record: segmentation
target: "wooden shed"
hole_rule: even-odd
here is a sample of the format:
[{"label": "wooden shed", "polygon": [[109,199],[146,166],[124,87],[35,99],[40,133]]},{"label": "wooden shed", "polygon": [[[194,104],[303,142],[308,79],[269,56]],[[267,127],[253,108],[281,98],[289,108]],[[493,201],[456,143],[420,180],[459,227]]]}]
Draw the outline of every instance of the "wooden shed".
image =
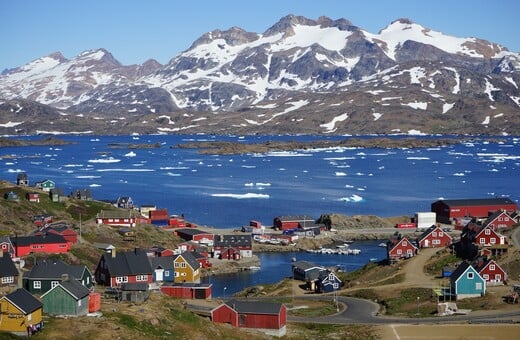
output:
[{"label": "wooden shed", "polygon": [[271,302],[244,300],[231,300],[218,306],[211,311],[211,318],[213,322],[220,323],[228,323],[235,327],[256,329],[272,336],[280,337],[286,335],[287,310],[284,304]]},{"label": "wooden shed", "polygon": [[212,295],[212,283],[175,283],[173,284],[163,285],[161,288],[161,292],[167,295],[178,298],[189,299],[211,299]]},{"label": "wooden shed", "polygon": [[66,280],[59,283],[44,294],[41,297],[43,304],[45,313],[53,315],[72,316],[80,316],[88,314],[89,310],[89,298],[90,290],[77,281],[75,280]]}]

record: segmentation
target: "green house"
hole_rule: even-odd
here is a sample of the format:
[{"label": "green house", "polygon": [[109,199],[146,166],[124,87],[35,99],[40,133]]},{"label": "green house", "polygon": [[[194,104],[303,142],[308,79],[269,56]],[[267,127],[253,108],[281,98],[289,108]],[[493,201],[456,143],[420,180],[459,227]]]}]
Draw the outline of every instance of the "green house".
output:
[{"label": "green house", "polygon": [[89,289],[93,286],[92,274],[85,265],[69,265],[58,259],[47,259],[45,260],[38,260],[31,270],[24,273],[22,281],[23,283],[23,287],[33,294],[43,294],[56,286],[66,278],[77,281]]},{"label": "green house", "polygon": [[70,316],[83,316],[89,313],[89,298],[90,290],[77,281],[73,280],[68,280],[60,283],[41,296],[41,299],[43,303],[43,312],[51,315]]},{"label": "green house", "polygon": [[47,192],[50,192],[50,190],[55,188],[55,182],[47,179],[40,182],[36,182],[35,185],[35,187]]}]

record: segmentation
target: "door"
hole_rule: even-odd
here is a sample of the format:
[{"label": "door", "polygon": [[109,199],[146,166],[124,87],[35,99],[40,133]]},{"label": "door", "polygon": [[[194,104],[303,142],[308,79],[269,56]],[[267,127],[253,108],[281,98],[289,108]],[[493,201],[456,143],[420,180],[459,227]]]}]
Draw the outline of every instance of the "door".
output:
[{"label": "door", "polygon": [[156,269],[156,281],[158,282],[162,282],[164,279],[164,269]]},{"label": "door", "polygon": [[430,240],[426,239],[424,241],[424,247],[429,247],[429,241]]}]

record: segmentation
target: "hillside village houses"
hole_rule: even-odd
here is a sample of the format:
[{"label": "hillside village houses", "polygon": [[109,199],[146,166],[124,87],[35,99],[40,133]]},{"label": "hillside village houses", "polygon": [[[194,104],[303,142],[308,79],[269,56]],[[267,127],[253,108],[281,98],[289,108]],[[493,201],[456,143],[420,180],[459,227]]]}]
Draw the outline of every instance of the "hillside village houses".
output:
[{"label": "hillside village houses", "polygon": [[[19,310],[25,317],[40,321],[42,313],[76,316],[99,310],[100,296],[92,291],[95,285],[105,286],[108,291],[114,291],[119,301],[145,302],[152,289],[176,298],[197,299],[210,299],[212,284],[200,283],[203,269],[210,267],[209,257],[225,261],[242,259],[253,256],[253,235],[270,236],[255,223],[241,233],[215,234],[186,226],[168,228],[155,224],[167,232],[175,230],[175,234],[184,240],[172,249],[156,246],[145,249],[123,250],[108,244],[97,244],[101,256],[93,273],[84,265],[70,265],[62,261],[52,259],[39,261],[31,268],[25,268],[21,277],[18,260],[36,253],[53,254],[68,252],[78,239],[78,235],[66,224],[53,223],[51,215],[41,214],[33,219],[35,230],[28,236],[0,237],[1,255],[0,259],[1,279],[1,288],[13,291],[14,295],[0,298],[0,303],[7,308],[14,300],[31,296],[35,299],[25,308]],[[477,249],[479,255],[489,249],[488,256],[481,256],[469,261],[463,261],[450,277],[450,293],[458,299],[486,294],[486,286],[506,284],[508,275],[500,265],[500,258],[492,257],[507,251],[508,241],[500,232],[518,222],[518,212],[511,210],[510,201],[505,201],[506,206],[500,206],[500,202],[463,200],[479,212],[479,216],[463,226],[460,242],[455,240],[442,228],[434,224],[415,239],[397,233],[386,243],[389,263],[404,261],[418,254],[423,247],[454,247],[454,242],[463,249]],[[309,291],[320,293],[333,292],[341,288],[342,283],[335,272],[316,264],[299,261],[292,264],[293,279],[303,280]],[[112,216],[109,210],[99,212],[96,218],[98,225],[133,228],[139,223],[149,223],[152,215],[159,216],[162,221],[165,216],[164,211],[153,206],[148,207],[148,217],[137,211],[131,198],[125,195],[117,204],[128,204],[126,209],[118,210]],[[282,234],[278,237],[295,237],[296,233],[323,227],[310,222],[310,217],[278,218]],[[83,191],[75,191],[65,199],[88,199],[89,195]],[[237,309],[222,306],[223,313],[234,313]],[[21,176],[19,185],[29,185],[28,177]],[[460,216],[454,216],[449,222],[455,225],[460,222]],[[491,207],[498,208],[483,216],[482,211]],[[6,329],[0,322],[0,330],[19,331],[19,328]],[[475,208],[479,203],[488,204],[487,208]],[[51,186],[50,182],[44,181],[39,185],[44,186]],[[39,204],[36,200],[25,198],[33,204]],[[252,315],[261,311],[253,308]],[[14,291],[18,285],[24,287]],[[65,301],[60,305],[57,300]],[[274,327],[283,327],[283,323]]]}]

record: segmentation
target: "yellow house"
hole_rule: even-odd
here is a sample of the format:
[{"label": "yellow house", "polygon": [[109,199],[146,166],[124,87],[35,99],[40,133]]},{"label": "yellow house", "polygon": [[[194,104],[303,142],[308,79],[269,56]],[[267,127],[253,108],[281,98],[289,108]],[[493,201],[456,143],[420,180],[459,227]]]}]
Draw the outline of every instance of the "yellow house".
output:
[{"label": "yellow house", "polygon": [[189,282],[192,283],[200,283],[200,277],[201,273],[200,264],[194,256],[189,252],[184,252],[174,257],[174,271],[175,275],[174,282],[177,283]]},{"label": "yellow house", "polygon": [[0,298],[0,331],[10,332],[18,334],[31,335],[43,328],[42,314],[43,306],[41,302],[26,290],[22,288],[19,288],[11,293]]}]

